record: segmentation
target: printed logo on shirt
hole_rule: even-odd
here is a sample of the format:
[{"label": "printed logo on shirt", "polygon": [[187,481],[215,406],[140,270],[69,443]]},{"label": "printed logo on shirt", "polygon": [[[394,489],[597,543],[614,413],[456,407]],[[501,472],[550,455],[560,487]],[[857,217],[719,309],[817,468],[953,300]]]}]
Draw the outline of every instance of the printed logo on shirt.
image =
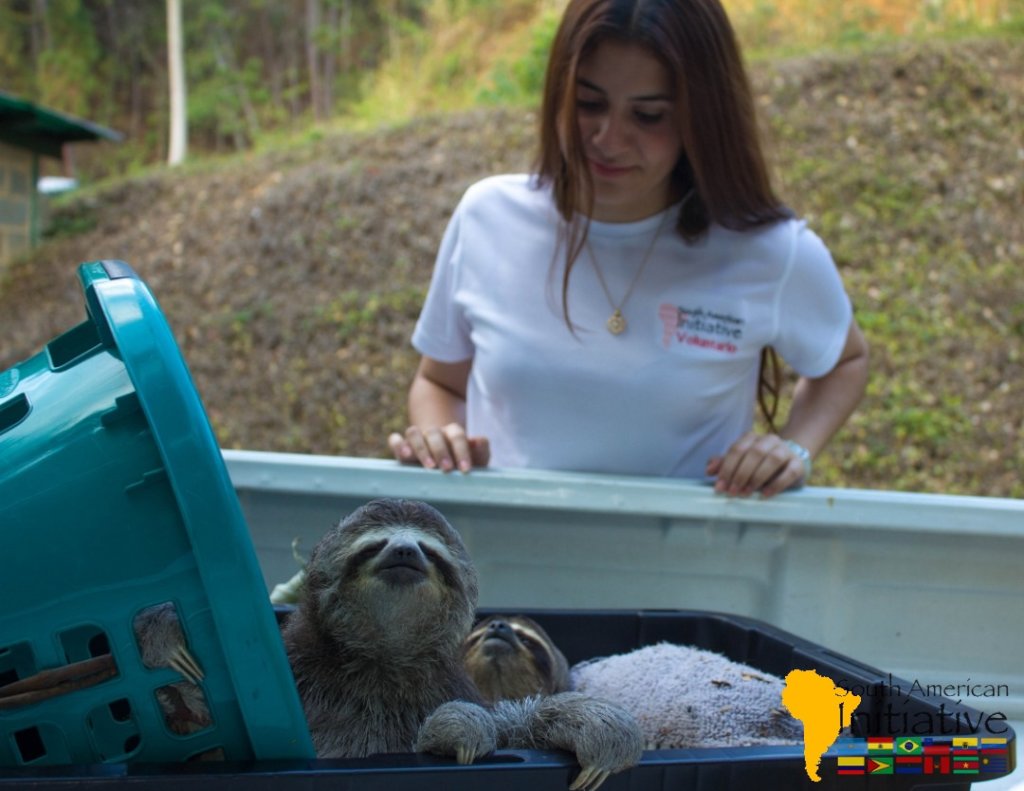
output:
[{"label": "printed logo on shirt", "polygon": [[667,349],[682,346],[692,346],[731,355],[737,353],[739,344],[743,336],[744,320],[727,314],[701,308],[692,308],[664,303],[659,306],[659,316],[663,327],[662,344]]}]

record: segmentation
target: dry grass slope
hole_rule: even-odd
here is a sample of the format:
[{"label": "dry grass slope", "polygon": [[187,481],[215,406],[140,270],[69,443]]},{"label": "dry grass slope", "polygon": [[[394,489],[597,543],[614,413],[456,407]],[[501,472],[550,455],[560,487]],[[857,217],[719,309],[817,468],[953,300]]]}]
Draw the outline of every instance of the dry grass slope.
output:
[{"label": "dry grass slope", "polygon": [[[534,118],[525,111],[499,110],[429,118],[372,134],[328,136],[305,146],[125,181],[75,200],[57,212],[57,236],[4,272],[0,285],[0,371],[29,355],[84,316],[74,270],[79,261],[116,257],[131,263],[152,288],[172,324],[222,446],[354,455],[384,456],[384,435],[403,424],[405,390],[417,360],[408,343],[447,216],[467,184],[489,173],[523,169],[530,163]],[[832,247],[874,352],[868,398],[819,464],[818,484],[1023,497],[1024,287],[1019,273],[1024,253],[1024,49],[1017,38],[895,47],[867,55],[804,59],[756,67],[755,80],[786,197]]]}]

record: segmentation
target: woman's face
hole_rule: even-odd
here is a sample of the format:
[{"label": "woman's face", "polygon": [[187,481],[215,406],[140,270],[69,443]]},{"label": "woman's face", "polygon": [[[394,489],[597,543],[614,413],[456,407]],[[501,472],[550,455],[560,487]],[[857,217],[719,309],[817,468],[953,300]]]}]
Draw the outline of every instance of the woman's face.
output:
[{"label": "woman's face", "polygon": [[587,165],[593,177],[594,193],[593,219],[608,222],[626,222],[641,219],[661,211],[679,197],[674,193],[671,175],[682,153],[679,122],[669,74],[659,60],[638,45],[605,40],[580,62],[577,78],[577,119]]}]

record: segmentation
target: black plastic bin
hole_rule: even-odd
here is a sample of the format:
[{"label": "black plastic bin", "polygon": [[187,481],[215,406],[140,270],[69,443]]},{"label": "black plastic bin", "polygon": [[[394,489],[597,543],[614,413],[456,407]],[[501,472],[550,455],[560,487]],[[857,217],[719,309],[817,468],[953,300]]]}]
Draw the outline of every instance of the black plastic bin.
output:
[{"label": "black plastic bin", "polygon": [[[0,780],[0,788],[62,788],[137,787],[199,791],[243,789],[254,791],[421,791],[438,788],[447,791],[565,791],[577,771],[576,763],[564,752],[502,751],[468,767],[423,755],[390,755],[354,760],[270,761],[180,764],[127,764],[57,767],[33,770],[9,770]],[[711,650],[782,678],[794,669],[810,669],[867,689],[891,684],[891,696],[865,696],[859,711],[874,715],[883,704],[909,716],[935,716],[943,705],[945,713],[968,713],[974,722],[978,712],[948,699],[907,694],[911,684],[751,618],[694,611],[526,611],[546,629],[572,663],[665,641]],[[802,746],[647,751],[638,767],[610,778],[603,787],[609,791],[722,791],[726,789],[761,791],[797,789],[874,789],[896,791],[920,788],[967,791],[974,784],[1004,776],[1014,770],[1015,733],[1006,726],[1008,757],[1006,772],[971,775],[932,774],[926,775],[838,776],[835,757],[826,754],[821,763],[821,782],[813,783],[806,777]]]}]

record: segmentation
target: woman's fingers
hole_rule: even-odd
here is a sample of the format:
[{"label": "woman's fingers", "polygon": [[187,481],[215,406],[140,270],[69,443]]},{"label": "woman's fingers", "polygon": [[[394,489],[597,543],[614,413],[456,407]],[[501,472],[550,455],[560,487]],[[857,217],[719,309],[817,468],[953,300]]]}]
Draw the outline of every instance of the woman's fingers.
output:
[{"label": "woman's fingers", "polygon": [[770,497],[798,483],[803,474],[803,463],[781,438],[774,435],[758,435],[752,432],[740,438],[728,451],[724,457],[710,459],[707,469],[709,475],[717,475],[715,491],[732,496],[746,497],[758,492],[764,497]]},{"label": "woman's fingers", "polygon": [[413,458],[409,461],[415,461],[427,468],[435,468],[437,465],[424,432],[417,426],[411,426],[405,430],[405,440],[412,451]]},{"label": "woman's fingers", "polygon": [[769,498],[798,484],[802,479],[804,472],[803,461],[794,455],[778,472],[775,476],[771,478],[761,490],[762,498]]},{"label": "woman's fingers", "polygon": [[490,459],[490,448],[488,438],[483,436],[468,437],[470,453],[470,458],[472,466],[483,467],[488,466]]},{"label": "woman's fingers", "polygon": [[395,432],[389,435],[388,444],[395,459],[403,463],[418,463],[427,469],[439,469],[445,473],[456,469],[467,473],[475,466],[479,467],[488,465],[490,454],[489,442],[486,437],[467,437],[464,428],[455,422],[440,428],[421,429],[417,426],[411,426],[402,434]]},{"label": "woman's fingers", "polygon": [[424,466],[430,468],[438,468],[445,472],[451,471],[453,464],[447,438],[443,430],[439,428],[426,429],[423,435],[427,449],[427,454],[423,461]]},{"label": "woman's fingers", "polygon": [[742,436],[730,447],[720,463],[715,486],[716,492],[728,494],[732,496],[739,496],[742,492],[742,485],[746,476],[740,471],[758,436],[751,432]]},{"label": "woman's fingers", "polygon": [[388,445],[397,461],[405,463],[413,462],[415,459],[414,451],[403,435],[393,431],[388,438]]},{"label": "woman's fingers", "polygon": [[463,427],[455,422],[444,427],[442,431],[447,443],[447,447],[450,451],[452,457],[445,460],[449,466],[442,465],[443,471],[451,471],[453,463],[461,472],[468,472],[472,466],[472,456],[468,440]]}]

